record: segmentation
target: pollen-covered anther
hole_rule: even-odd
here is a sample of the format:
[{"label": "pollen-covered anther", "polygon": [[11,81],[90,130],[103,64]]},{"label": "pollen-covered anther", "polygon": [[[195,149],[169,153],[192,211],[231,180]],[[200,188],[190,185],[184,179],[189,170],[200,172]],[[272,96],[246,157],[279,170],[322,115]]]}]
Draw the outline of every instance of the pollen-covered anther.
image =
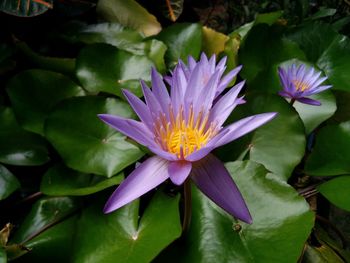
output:
[{"label": "pollen-covered anther", "polygon": [[304,91],[308,89],[309,89],[309,85],[306,83],[298,80],[294,80],[293,83],[295,86],[296,90],[300,91]]},{"label": "pollen-covered anther", "polygon": [[170,153],[175,154],[178,158],[182,159],[199,149],[205,146],[211,138],[217,134],[217,129],[215,123],[208,123],[208,114],[205,116],[201,110],[196,117],[192,105],[190,105],[188,112],[185,116],[184,107],[180,107],[177,114],[175,116],[173,109],[169,107],[170,117],[170,122],[165,123],[162,115],[158,118],[155,127],[156,135],[156,142],[166,151]]}]

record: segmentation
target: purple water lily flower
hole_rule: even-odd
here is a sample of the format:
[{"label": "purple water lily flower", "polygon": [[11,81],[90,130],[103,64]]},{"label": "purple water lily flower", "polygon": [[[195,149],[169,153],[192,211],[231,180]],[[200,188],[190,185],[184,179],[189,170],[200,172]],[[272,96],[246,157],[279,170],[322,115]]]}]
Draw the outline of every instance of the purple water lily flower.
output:
[{"label": "purple water lily flower", "polygon": [[307,98],[309,96],[323,91],[332,87],[331,85],[321,85],[328,77],[320,77],[321,72],[316,72],[313,67],[307,68],[303,63],[297,67],[294,63],[291,66],[286,69],[279,67],[278,71],[281,83],[283,87],[283,91],[279,91],[279,95],[291,99],[291,103],[298,101],[302,103],[318,106],[322,104],[318,101],[313,99]]},{"label": "purple water lily flower", "polygon": [[155,155],[142,163],[125,179],[108,200],[104,209],[105,214],[115,210],[134,200],[157,186],[169,178],[175,185],[180,185],[189,177],[205,195],[229,213],[244,222],[251,223],[252,219],[244,200],[229,173],[221,162],[210,152],[216,148],[234,140],[257,128],[275,117],[276,113],[265,113],[252,116],[242,119],[226,127],[223,124],[237,104],[242,103],[242,99],[237,97],[245,82],[240,82],[219,98],[218,96],[239,71],[240,67],[223,76],[225,69],[225,59],[221,60],[216,67],[215,57],[211,57],[209,61],[203,54],[198,64],[190,56],[188,67],[180,60],[172,74],[167,80],[170,86],[170,95],[159,73],[153,69],[151,74],[152,90],[141,80],[145,103],[127,90],[122,91],[126,98],[140,119],[139,121],[106,114],[98,115],[104,122],[139,143],[149,148]]}]

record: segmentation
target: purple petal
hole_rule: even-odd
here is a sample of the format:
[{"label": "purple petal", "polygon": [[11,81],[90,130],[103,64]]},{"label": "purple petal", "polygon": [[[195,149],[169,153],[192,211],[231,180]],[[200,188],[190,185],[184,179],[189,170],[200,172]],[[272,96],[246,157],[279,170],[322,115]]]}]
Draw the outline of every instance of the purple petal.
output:
[{"label": "purple petal", "polygon": [[150,130],[152,130],[153,124],[153,122],[152,117],[146,104],[143,102],[136,96],[127,90],[123,89],[122,91],[124,95],[135,112],[143,123],[145,123]]},{"label": "purple petal", "polygon": [[175,155],[170,153],[163,150],[157,145],[155,146],[147,146],[149,147],[147,148],[155,154],[163,158],[164,159],[171,161],[179,160],[177,159],[179,158]]},{"label": "purple petal", "polygon": [[293,96],[287,92],[283,90],[284,91],[279,91],[278,94],[283,97],[290,98],[294,97]]},{"label": "purple petal", "polygon": [[143,91],[144,97],[152,117],[153,121],[153,123],[157,122],[157,121],[159,117],[162,113],[165,115],[159,102],[151,90],[142,79],[141,81],[141,86]]},{"label": "purple petal", "polygon": [[218,83],[223,71],[216,71],[210,78],[205,87],[200,89],[198,96],[195,97],[193,105],[195,116],[198,116],[199,111],[203,111],[204,115],[205,114],[209,111],[212,106],[213,101],[216,93]]},{"label": "purple petal", "polygon": [[313,99],[303,97],[301,98],[295,99],[301,103],[312,105],[316,106],[320,106],[322,104],[318,101]]},{"label": "purple petal", "polygon": [[169,115],[168,113],[170,102],[170,98],[166,87],[159,73],[153,68],[152,69],[151,73],[152,83],[152,90],[155,97],[157,99],[160,104],[162,108],[164,113],[166,113],[167,117]]},{"label": "purple petal", "polygon": [[229,131],[230,130],[224,130],[218,134],[208,142],[206,146],[192,153],[188,156],[185,159],[185,160],[193,162],[197,161],[203,158],[208,155],[211,151],[217,147],[217,142],[226,135]]},{"label": "purple petal", "polygon": [[175,69],[172,77],[171,96],[171,100],[172,106],[175,114],[176,116],[178,112],[181,104],[183,104],[184,99],[184,95],[186,91],[187,84],[187,80],[185,76],[185,74],[182,68],[178,65]]},{"label": "purple petal", "polygon": [[177,161],[173,162],[170,162],[168,168],[168,173],[172,182],[177,185],[181,185],[186,179],[190,173],[190,172],[192,168],[192,164],[191,162],[181,161]]},{"label": "purple petal", "polygon": [[168,170],[168,166],[169,162],[161,158],[155,156],[148,159],[136,168],[121,184],[114,192],[107,202],[104,208],[104,213],[108,213],[113,211],[136,199],[154,188],[169,178]]},{"label": "purple petal", "polygon": [[153,139],[153,135],[149,130],[143,123],[130,119],[126,119],[118,116],[107,114],[99,114],[98,117],[103,121],[113,128],[115,129],[139,143],[146,146],[154,146],[156,145]]},{"label": "purple petal", "polygon": [[265,113],[252,116],[242,119],[224,128],[219,133],[226,132],[226,134],[219,140],[215,143],[215,148],[226,144],[252,131],[269,121],[274,118],[277,114],[278,113],[273,112],[271,113]]},{"label": "purple petal", "polygon": [[232,70],[224,76],[220,82],[217,92],[216,96],[222,92],[236,76],[240,71],[242,69],[242,65],[239,66]]},{"label": "purple petal", "polygon": [[208,197],[219,206],[233,216],[249,224],[252,224],[252,219],[245,202],[239,190],[224,165],[213,155],[208,155],[205,159],[198,163],[193,169],[191,174],[191,178],[200,190]]},{"label": "purple petal", "polygon": [[193,70],[195,67],[197,63],[196,62],[192,56],[189,56],[188,59],[188,64],[190,71],[194,71]]},{"label": "purple petal", "polygon": [[227,58],[227,56],[224,56],[218,63],[216,67],[216,69],[224,69],[226,64]]},{"label": "purple petal", "polygon": [[222,97],[217,101],[213,107],[210,112],[209,122],[211,122],[216,121],[218,126],[221,126],[226,120],[233,110],[237,104],[237,102],[240,102],[239,100],[237,101],[237,97],[239,93],[243,87],[246,81],[242,81],[233,87]]},{"label": "purple petal", "polygon": [[314,94],[319,93],[332,87],[332,85],[323,85],[325,86],[320,86],[311,90],[311,89],[306,91],[306,92],[303,93],[304,96],[308,96]]}]

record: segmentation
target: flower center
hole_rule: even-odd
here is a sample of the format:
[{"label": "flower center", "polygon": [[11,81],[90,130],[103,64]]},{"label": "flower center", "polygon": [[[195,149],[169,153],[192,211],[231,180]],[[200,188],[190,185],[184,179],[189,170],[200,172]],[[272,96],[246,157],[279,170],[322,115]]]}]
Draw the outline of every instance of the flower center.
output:
[{"label": "flower center", "polygon": [[198,116],[194,116],[193,107],[189,108],[188,118],[185,119],[183,107],[180,107],[179,113],[175,116],[172,109],[169,110],[170,114],[170,120],[167,122],[165,116],[161,116],[155,126],[156,142],[161,145],[164,150],[170,153],[175,154],[178,158],[182,159],[206,145],[211,138],[217,134],[217,129],[213,122],[209,124],[208,120],[209,114],[205,115],[201,112],[199,112]]},{"label": "flower center", "polygon": [[297,91],[304,91],[308,89],[309,87],[310,86],[306,83],[298,80],[293,80],[293,84],[295,85]]}]

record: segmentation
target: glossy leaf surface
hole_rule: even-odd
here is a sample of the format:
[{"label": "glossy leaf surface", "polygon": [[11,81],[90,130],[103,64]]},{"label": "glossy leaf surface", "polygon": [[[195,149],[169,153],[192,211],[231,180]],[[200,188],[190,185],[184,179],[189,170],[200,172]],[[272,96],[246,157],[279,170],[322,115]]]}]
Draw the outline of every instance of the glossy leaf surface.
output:
[{"label": "glossy leaf surface", "polygon": [[50,115],[46,123],[45,135],[56,149],[61,156],[66,165],[71,168],[84,173],[91,173],[110,177],[120,172],[120,171],[140,158],[144,154],[133,144],[126,141],[126,137],[108,126],[99,119],[96,115],[104,113],[113,114],[128,118],[133,117],[133,113],[129,106],[124,102],[113,98],[107,98],[91,96],[81,97],[71,98],[62,102]]}]

